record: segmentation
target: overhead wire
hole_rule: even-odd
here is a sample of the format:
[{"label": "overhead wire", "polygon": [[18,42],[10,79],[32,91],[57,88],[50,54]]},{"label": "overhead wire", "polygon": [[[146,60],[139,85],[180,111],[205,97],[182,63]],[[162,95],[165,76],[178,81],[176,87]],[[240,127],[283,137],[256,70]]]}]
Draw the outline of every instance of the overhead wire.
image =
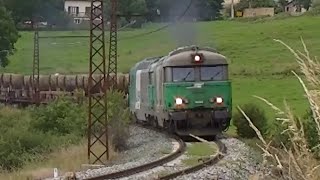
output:
[{"label": "overhead wire", "polygon": [[[151,34],[158,32],[165,29],[174,24],[176,23],[174,22],[170,23],[169,23],[157,29],[144,33],[143,33],[136,35],[124,38],[119,38],[119,42],[121,40],[125,40],[132,39],[140,37]],[[178,21],[180,21],[186,14],[190,8],[193,3],[194,0],[190,0],[190,2],[187,7],[185,11],[178,17]]]},{"label": "overhead wire", "polygon": [[[139,35],[134,35],[129,37],[119,38],[118,41],[125,40],[133,39],[136,38],[141,37],[155,33],[165,29],[169,27],[174,24],[175,24],[175,22],[171,22],[161,27],[151,31],[143,33],[137,34]],[[87,35],[81,36],[82,35],[78,36],[44,36],[38,37],[42,39],[55,38],[87,38],[91,36],[85,36]],[[194,0],[190,0],[190,2],[184,12],[178,17],[178,21],[180,21],[186,14],[189,10],[191,6],[192,5]],[[108,40],[107,43],[109,43]],[[129,25],[131,24],[130,22]]]}]

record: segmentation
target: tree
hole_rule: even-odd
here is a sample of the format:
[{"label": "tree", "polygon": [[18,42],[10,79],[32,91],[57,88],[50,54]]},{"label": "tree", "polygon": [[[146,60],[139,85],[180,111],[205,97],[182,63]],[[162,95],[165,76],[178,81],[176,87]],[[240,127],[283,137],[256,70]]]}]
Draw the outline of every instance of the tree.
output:
[{"label": "tree", "polygon": [[[125,18],[127,22],[129,22],[131,21],[133,16],[137,14],[146,14],[147,12],[147,8],[145,0],[118,0],[118,4],[117,13],[121,15],[125,15]],[[108,19],[109,19],[111,10],[111,7],[110,0],[105,0],[105,14],[106,14]]]},{"label": "tree", "polygon": [[250,8],[265,7],[274,7],[276,6],[276,2],[275,4],[274,0],[240,0],[240,1],[235,7],[236,10],[238,10],[242,11],[247,8],[252,7]]},{"label": "tree", "polygon": [[309,9],[311,5],[311,0],[297,0],[297,3],[302,6],[307,10],[309,10]]},{"label": "tree", "polygon": [[285,11],[285,7],[288,3],[288,0],[279,0],[278,3],[282,10],[283,13]]},{"label": "tree", "polygon": [[186,18],[196,19],[201,20],[211,20],[219,18],[221,16],[220,11],[223,7],[222,2],[225,0],[173,0],[175,1],[169,0],[160,0],[159,7],[161,11],[161,16],[166,18],[163,19],[170,20],[174,20],[178,17],[182,15]]},{"label": "tree", "polygon": [[4,0],[5,2],[6,7],[12,12],[13,16],[14,19],[16,23],[22,22],[26,20],[31,20],[32,22],[35,18],[46,21],[50,23],[57,23],[61,17],[62,18],[63,18],[64,10],[64,0]]},{"label": "tree", "polygon": [[313,8],[318,7],[320,6],[320,0],[313,0],[312,2],[312,6]]},{"label": "tree", "polygon": [[[147,15],[146,19],[149,21],[153,21],[155,20],[157,16],[161,15],[160,7],[160,0],[145,0],[147,11]],[[158,14],[159,12],[160,14]]]},{"label": "tree", "polygon": [[221,17],[221,15],[220,11],[223,7],[222,2],[223,4],[224,0],[199,0],[197,1],[198,11],[198,18],[202,20],[210,20],[217,19]]},{"label": "tree", "polygon": [[9,54],[13,52],[14,48],[14,44],[17,42],[18,38],[18,33],[15,27],[14,22],[11,16],[4,6],[2,0],[0,0],[0,64],[2,67],[6,67],[7,66],[9,62],[8,57]]}]

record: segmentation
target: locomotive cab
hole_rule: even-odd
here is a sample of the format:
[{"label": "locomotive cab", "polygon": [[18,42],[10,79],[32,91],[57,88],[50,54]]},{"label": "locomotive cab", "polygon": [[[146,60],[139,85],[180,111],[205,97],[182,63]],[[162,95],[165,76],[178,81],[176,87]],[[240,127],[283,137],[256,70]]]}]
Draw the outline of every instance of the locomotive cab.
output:
[{"label": "locomotive cab", "polygon": [[188,135],[191,133],[200,136],[208,136],[215,135],[229,127],[231,118],[231,84],[228,79],[228,64],[224,56],[210,50],[200,49],[197,50],[181,52],[172,55],[163,62],[164,73],[163,94],[165,108],[168,113],[166,124],[170,129],[180,135]]},{"label": "locomotive cab", "polygon": [[170,53],[166,56],[145,59],[137,63],[130,71],[129,100],[129,107],[133,116],[137,121],[151,124],[156,127],[160,127],[182,136],[192,134],[199,136],[215,136],[228,128],[230,124],[232,108],[231,87],[231,83],[228,79],[228,64],[225,57],[214,50],[207,48],[200,48],[192,46],[180,48]]}]

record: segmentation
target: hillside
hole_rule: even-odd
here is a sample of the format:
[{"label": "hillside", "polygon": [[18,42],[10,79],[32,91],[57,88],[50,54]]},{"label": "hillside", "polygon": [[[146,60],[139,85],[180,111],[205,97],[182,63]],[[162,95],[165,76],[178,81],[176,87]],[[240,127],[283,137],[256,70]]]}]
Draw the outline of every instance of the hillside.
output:
[{"label": "hillside", "polygon": [[[216,47],[220,52],[229,58],[231,71],[231,78],[233,82],[233,88],[234,106],[255,100],[251,95],[256,95],[264,97],[281,107],[284,99],[288,100],[292,105],[295,111],[300,114],[305,112],[306,104],[302,89],[295,77],[287,76],[290,71],[298,66],[293,56],[284,46],[272,40],[277,39],[282,40],[294,48],[304,50],[299,37],[303,37],[312,55],[315,56],[320,56],[320,40],[318,33],[320,26],[320,17],[298,17],[286,19],[255,23],[251,22],[226,21],[206,22],[197,23],[196,25],[186,25],[179,28],[172,28],[145,36],[140,36],[136,38],[127,38],[156,29],[159,25],[148,25],[144,30],[130,31],[123,31],[119,33],[119,71],[126,72],[138,61],[149,56],[153,56],[164,55],[176,47],[178,42],[183,42],[187,39],[191,39],[198,44],[203,45]],[[58,73],[75,73],[88,72],[89,38],[67,38],[63,39],[40,39],[40,74],[60,72]],[[17,45],[17,51],[11,58],[11,63],[5,70],[1,68],[1,72],[9,72],[30,74],[32,72],[33,32],[21,32],[22,36]],[[39,36],[72,35],[89,35],[87,31],[71,31],[67,32],[41,32]],[[267,111],[270,115],[275,113]]]},{"label": "hillside", "polygon": [[[274,38],[283,40],[295,48],[301,48],[300,35],[304,38],[313,55],[320,55],[320,40],[317,34],[320,27],[319,21],[320,17],[299,17],[287,19],[271,21],[263,23],[247,23],[232,21],[202,22],[195,25],[189,25],[179,28],[161,31],[145,36],[138,37],[133,39],[123,39],[135,35],[154,30],[155,26],[149,26],[143,30],[122,32],[119,33],[119,71],[127,71],[136,62],[148,56],[155,56],[167,54],[173,48],[177,46],[177,41],[188,38],[194,39],[199,45],[207,45],[217,47],[219,51],[230,59],[233,74],[239,74],[244,72],[251,73],[268,73],[285,71],[296,66],[290,53],[281,45],[273,41]],[[67,38],[65,39],[40,39],[41,73],[53,73],[88,72],[89,42],[89,38]],[[21,32],[21,37],[16,46],[18,51],[10,58],[12,63],[5,69],[0,69],[1,72],[32,73],[33,41],[33,32]],[[39,36],[72,35],[89,35],[87,31],[68,32],[41,32]],[[278,67],[273,67],[276,63]]]}]

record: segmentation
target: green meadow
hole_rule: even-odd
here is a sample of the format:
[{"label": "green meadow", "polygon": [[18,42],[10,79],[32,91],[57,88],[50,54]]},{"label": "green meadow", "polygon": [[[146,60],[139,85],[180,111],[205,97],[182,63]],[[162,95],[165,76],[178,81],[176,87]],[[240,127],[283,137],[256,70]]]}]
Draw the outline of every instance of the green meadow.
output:
[{"label": "green meadow", "polygon": [[[249,102],[256,102],[265,107],[268,114],[271,118],[274,112],[262,102],[251,95],[260,96],[269,100],[276,105],[282,107],[284,99],[286,99],[296,114],[301,115],[304,113],[307,107],[307,102],[303,95],[303,90],[297,79],[292,75],[291,70],[299,71],[298,64],[293,56],[286,47],[279,43],[274,41],[275,38],[283,41],[295,49],[304,50],[300,39],[302,36],[312,56],[320,56],[320,40],[318,32],[320,28],[320,17],[310,17],[304,16],[275,20],[269,20],[262,22],[219,21],[207,22],[201,22],[191,25],[187,25],[182,28],[174,29],[175,27],[170,28],[147,35],[139,36],[144,33],[155,30],[164,24],[149,24],[140,30],[128,30],[119,32],[118,57],[119,71],[126,73],[137,62],[147,57],[165,55],[178,46],[176,36],[185,31],[191,30],[195,32],[195,43],[204,46],[210,46],[215,48],[229,59],[230,67],[230,78],[233,82],[233,92],[234,112],[237,106]],[[40,39],[40,74],[59,73],[84,73],[88,72],[89,59],[89,38],[49,38],[44,39]],[[10,65],[4,69],[0,69],[1,72],[5,72],[31,74],[32,70],[33,44],[33,32],[20,32],[21,37],[16,45],[17,50],[14,55],[10,57]],[[80,35],[85,36],[89,35],[89,31],[48,31],[39,33],[41,37],[48,36],[76,36]],[[110,33],[106,32],[106,41]],[[173,31],[181,31],[176,33]],[[108,54],[108,47],[106,51]]]}]

